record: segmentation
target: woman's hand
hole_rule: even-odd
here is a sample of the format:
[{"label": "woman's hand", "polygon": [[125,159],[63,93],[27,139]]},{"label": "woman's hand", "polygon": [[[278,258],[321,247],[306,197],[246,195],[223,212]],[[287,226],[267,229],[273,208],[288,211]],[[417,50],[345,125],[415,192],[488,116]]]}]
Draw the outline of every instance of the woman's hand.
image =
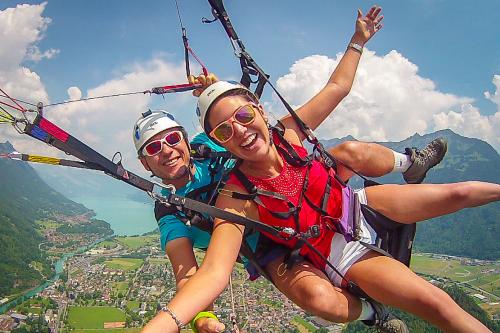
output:
[{"label": "woman's hand", "polygon": [[201,74],[197,77],[196,77],[192,75],[188,76],[188,82],[192,84],[201,84],[202,86],[203,87],[193,90],[193,96],[198,97],[199,97],[204,90],[209,86],[214,83],[218,81],[218,79],[215,74],[211,73],[208,73],[210,74],[206,76],[203,74]]},{"label": "woman's hand", "polygon": [[383,15],[378,16],[381,12],[382,8],[377,6],[373,6],[364,17],[362,11],[358,8],[357,18],[356,22],[355,35],[363,44],[369,41],[383,26],[381,22],[384,18]]},{"label": "woman's hand", "polygon": [[204,317],[206,318],[200,318],[196,320],[195,325],[199,333],[216,333],[223,332],[225,328],[225,325],[217,320],[212,318],[208,318]]}]

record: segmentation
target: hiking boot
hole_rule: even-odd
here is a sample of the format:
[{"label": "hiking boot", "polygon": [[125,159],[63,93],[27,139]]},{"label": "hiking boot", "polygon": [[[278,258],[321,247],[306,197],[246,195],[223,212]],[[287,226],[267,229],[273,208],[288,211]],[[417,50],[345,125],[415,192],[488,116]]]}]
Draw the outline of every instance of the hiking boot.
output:
[{"label": "hiking boot", "polygon": [[405,323],[400,319],[395,316],[389,312],[387,308],[382,304],[372,300],[369,300],[370,304],[373,306],[375,313],[375,319],[367,321],[363,321],[366,325],[375,327],[379,333],[410,333]]},{"label": "hiking boot", "polygon": [[427,171],[441,162],[445,155],[447,150],[447,141],[443,138],[437,138],[430,142],[423,150],[419,150],[416,148],[405,148],[405,154],[409,155],[412,162],[412,165],[402,175],[407,184],[417,184],[422,182],[426,176]]}]

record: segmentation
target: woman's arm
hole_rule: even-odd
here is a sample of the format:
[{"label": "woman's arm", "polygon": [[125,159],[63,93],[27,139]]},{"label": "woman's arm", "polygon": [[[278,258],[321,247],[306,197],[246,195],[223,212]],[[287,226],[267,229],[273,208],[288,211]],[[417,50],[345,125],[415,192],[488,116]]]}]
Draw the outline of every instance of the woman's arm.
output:
[{"label": "woman's arm", "polygon": [[[349,92],[352,86],[359,61],[362,53],[352,47],[348,47],[341,60],[323,89],[310,100],[296,111],[300,118],[313,130],[317,128],[331,113]],[[373,5],[365,17],[359,9],[358,11],[355,32],[350,41],[351,42],[363,47],[376,32],[381,29],[383,16],[379,15],[381,8]],[[301,142],[306,138],[300,130],[291,116],[287,115],[281,119],[285,129],[289,129],[296,132]]]},{"label": "woman's arm", "polygon": [[[189,322],[196,314],[209,306],[222,292],[227,285],[230,275],[238,254],[241,244],[244,227],[220,220],[216,219],[212,236],[209,246],[202,264],[199,269],[184,285],[168,305],[169,308],[183,324]],[[176,323],[168,313],[162,311],[143,329],[142,333],[165,332],[179,332]],[[219,195],[216,206],[239,215],[246,216],[246,209],[251,204],[246,201],[233,199],[223,195]],[[234,188],[227,186],[228,189],[234,190]]]}]

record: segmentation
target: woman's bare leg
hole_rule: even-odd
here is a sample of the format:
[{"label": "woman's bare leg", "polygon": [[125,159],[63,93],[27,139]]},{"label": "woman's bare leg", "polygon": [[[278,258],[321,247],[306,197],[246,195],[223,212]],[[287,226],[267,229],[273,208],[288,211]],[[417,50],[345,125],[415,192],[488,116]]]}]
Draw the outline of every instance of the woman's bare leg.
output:
[{"label": "woman's bare leg", "polygon": [[337,160],[341,162],[338,169],[339,175],[342,179],[349,179],[354,173],[343,165],[346,165],[353,170],[369,177],[377,177],[382,176],[392,171],[394,167],[394,155],[392,150],[379,144],[354,141],[348,141],[331,148],[329,151]]},{"label": "woman's bare leg", "polygon": [[368,205],[388,217],[398,222],[405,223],[412,223],[455,212],[464,208],[479,206],[484,205],[491,202],[500,200],[500,185],[496,184],[474,181],[466,182],[447,184],[391,185],[386,185],[372,186],[365,189],[367,197]]},{"label": "woman's bare leg", "polygon": [[372,251],[352,266],[346,274],[346,278],[356,283],[370,296],[381,303],[395,307],[414,314],[435,325],[445,332],[490,332],[487,328],[477,320],[458,306],[447,293],[419,277],[403,264],[391,258],[382,256]]},{"label": "woman's bare leg", "polygon": [[333,286],[324,273],[306,261],[296,264],[289,270],[284,270],[282,265],[283,261],[283,257],[275,260],[266,266],[266,269],[275,284],[284,295],[304,310],[317,316],[333,322],[349,322],[358,319],[361,313],[361,301],[344,290]]}]

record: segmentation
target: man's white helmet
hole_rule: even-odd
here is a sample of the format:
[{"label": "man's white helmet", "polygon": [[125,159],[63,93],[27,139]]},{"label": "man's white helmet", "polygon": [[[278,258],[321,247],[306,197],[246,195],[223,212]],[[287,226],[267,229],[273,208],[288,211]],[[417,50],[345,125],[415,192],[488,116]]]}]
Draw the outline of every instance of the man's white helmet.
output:
[{"label": "man's white helmet", "polygon": [[200,123],[203,129],[206,131],[205,124],[205,120],[207,113],[211,106],[218,97],[227,92],[234,90],[245,90],[257,99],[253,93],[248,89],[244,86],[237,82],[233,81],[219,81],[212,84],[204,90],[198,99],[197,109],[196,112]]},{"label": "man's white helmet", "polygon": [[141,155],[141,150],[145,144],[150,138],[159,133],[163,131],[168,129],[177,127],[182,128],[182,126],[176,122],[174,116],[166,111],[162,110],[153,111],[149,110],[146,112],[142,113],[141,117],[137,120],[134,126],[133,131],[133,139],[138,155]]}]

